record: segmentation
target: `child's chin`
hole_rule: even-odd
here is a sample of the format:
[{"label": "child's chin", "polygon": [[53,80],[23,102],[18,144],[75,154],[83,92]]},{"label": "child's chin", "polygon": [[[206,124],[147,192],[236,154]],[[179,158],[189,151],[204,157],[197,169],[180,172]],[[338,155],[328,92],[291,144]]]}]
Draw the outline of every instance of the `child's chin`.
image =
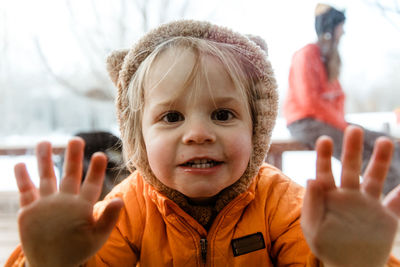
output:
[{"label": "child's chin", "polygon": [[217,194],[210,194],[210,196],[206,195],[199,195],[191,196],[187,196],[193,204],[197,204],[201,205],[214,203],[216,199]]}]

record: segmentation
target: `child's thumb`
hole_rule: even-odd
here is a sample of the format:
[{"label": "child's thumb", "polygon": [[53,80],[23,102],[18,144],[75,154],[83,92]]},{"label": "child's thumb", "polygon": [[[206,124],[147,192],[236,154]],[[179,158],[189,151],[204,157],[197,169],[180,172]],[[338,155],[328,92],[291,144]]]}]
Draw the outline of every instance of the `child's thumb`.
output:
[{"label": "child's thumb", "polygon": [[96,222],[95,231],[98,235],[108,235],[110,233],[117,221],[119,216],[119,213],[124,204],[123,203],[122,199],[118,198],[111,200],[107,205],[100,217]]},{"label": "child's thumb", "polygon": [[400,185],[399,185],[394,189],[385,197],[383,201],[383,205],[386,207],[392,212],[399,218],[400,218]]},{"label": "child's thumb", "polygon": [[323,218],[325,209],[324,204],[324,192],[321,185],[319,181],[315,180],[308,180],[307,183],[306,192],[304,197],[301,218],[301,225],[304,232],[308,232],[310,230],[314,231]]}]

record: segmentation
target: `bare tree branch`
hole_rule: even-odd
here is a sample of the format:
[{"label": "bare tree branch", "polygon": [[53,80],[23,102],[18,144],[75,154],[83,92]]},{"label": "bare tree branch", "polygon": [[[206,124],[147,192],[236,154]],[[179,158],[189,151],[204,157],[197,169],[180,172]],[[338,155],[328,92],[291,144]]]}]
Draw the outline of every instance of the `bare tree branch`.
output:
[{"label": "bare tree branch", "polygon": [[126,22],[133,17],[128,16],[129,12],[135,10],[137,14],[135,18],[140,20],[142,30],[135,30],[133,33],[138,35],[148,31],[154,22],[162,23],[169,19],[173,15],[183,17],[187,11],[190,5],[190,0],[181,1],[180,6],[172,5],[175,1],[167,0],[120,0],[119,5],[112,12],[117,11],[117,19],[112,22],[114,27],[112,40],[107,34],[107,29],[104,28],[106,18],[102,12],[107,11],[97,1],[93,0],[90,3],[94,18],[94,28],[82,26],[76,8],[71,0],[65,0],[71,33],[75,36],[75,41],[83,56],[83,60],[88,67],[87,83],[89,83],[89,88],[84,88],[71,82],[64,75],[55,72],[48,59],[37,37],[34,41],[40,59],[49,75],[57,82],[77,94],[99,100],[111,99],[112,87],[104,70],[104,59],[99,57],[108,53],[115,47],[115,43],[119,43],[119,46],[124,46],[127,38],[133,31],[128,31],[132,26]]},{"label": "bare tree branch", "polygon": [[[11,87],[11,83],[9,81],[9,76],[10,69],[8,65],[9,64],[8,55],[8,43],[10,40],[8,39],[7,22],[7,16],[5,8],[0,14],[0,25],[4,26],[2,27],[1,27],[0,31],[1,35],[0,48],[0,56],[1,60],[0,65],[0,103],[5,101],[6,90]],[[2,109],[1,107],[0,110]]]},{"label": "bare tree branch", "polygon": [[190,3],[189,5],[190,1],[191,0],[186,0],[181,7],[179,12],[179,16],[182,18],[184,17],[188,10]]},{"label": "bare tree branch", "polygon": [[364,1],[368,4],[377,7],[380,11],[382,15],[394,28],[400,32],[400,23],[393,21],[392,17],[390,16],[397,15],[400,19],[400,15],[399,0],[393,0],[393,5],[384,5],[381,0],[376,0],[372,3],[369,1]]},{"label": "bare tree branch", "polygon": [[106,101],[112,101],[113,97],[108,91],[103,88],[94,87],[83,90],[71,83],[66,79],[61,76],[56,74],[44,54],[40,44],[37,38],[35,36],[34,40],[35,46],[40,59],[48,74],[58,83],[74,93],[78,95],[87,97],[95,100]]},{"label": "bare tree branch", "polygon": [[136,4],[143,21],[142,22],[142,31],[144,32],[148,31],[149,27],[149,20],[147,7],[150,5],[151,0],[136,0],[135,2]]},{"label": "bare tree branch", "polygon": [[[78,42],[80,48],[83,52],[86,57],[85,60],[89,62],[90,70],[94,77],[103,83],[107,82],[104,77],[103,66],[103,61],[99,60],[98,56],[109,50],[100,48],[99,44],[95,40],[91,34],[86,29],[83,36],[80,35],[77,27],[78,23],[75,15],[74,10],[70,2],[70,0],[66,0],[66,2],[70,16],[71,22],[71,28],[75,36],[76,36],[75,41]],[[103,38],[103,46],[106,39],[107,38]],[[101,70],[98,70],[99,66],[101,66]]]},{"label": "bare tree branch", "polygon": [[3,71],[1,71],[3,77],[0,78],[5,79],[7,75],[6,75],[5,71],[7,68],[6,64],[8,63],[8,60],[6,59],[8,54],[7,52],[8,48],[8,42],[7,21],[7,16],[5,8],[1,13],[1,21],[2,21],[1,25],[3,25],[2,29],[1,30],[2,36],[1,40],[2,40],[0,44],[1,46],[0,54],[2,59],[0,65],[1,66],[0,70],[3,69],[5,70]]},{"label": "bare tree branch", "polygon": [[[101,36],[106,36],[102,26],[103,24],[102,16],[99,14],[97,6],[95,0],[92,0],[91,3],[92,8],[94,15],[96,19],[96,25],[100,25],[100,27],[96,27],[96,33]],[[97,48],[98,46],[98,51],[104,50],[104,48],[106,49],[110,49],[107,40],[107,38],[104,38],[104,43],[102,44],[102,48],[99,48],[99,47],[95,41],[94,44]],[[86,31],[86,35],[90,33]],[[93,43],[92,44],[93,46]]]},{"label": "bare tree branch", "polygon": [[67,80],[64,79],[60,76],[55,73],[49,63],[45,55],[44,54],[40,44],[37,37],[34,37],[34,42],[37,52],[42,63],[45,68],[50,76],[54,79],[60,84],[70,90],[74,92],[75,94],[82,95],[82,91],[77,87],[72,84]]},{"label": "bare tree branch", "polygon": [[125,42],[126,31],[126,27],[125,22],[126,22],[127,6],[127,1],[125,0],[121,0],[120,3],[120,9],[118,21],[119,27],[118,26],[119,32],[119,40],[120,44],[124,44]]},{"label": "bare tree branch", "polygon": [[170,5],[170,0],[164,0],[160,6],[159,19],[159,24],[160,24],[166,21],[167,19],[168,10]]},{"label": "bare tree branch", "polygon": [[85,93],[84,96],[94,100],[103,101],[112,101],[114,98],[109,94],[102,88],[97,88],[95,87]]}]

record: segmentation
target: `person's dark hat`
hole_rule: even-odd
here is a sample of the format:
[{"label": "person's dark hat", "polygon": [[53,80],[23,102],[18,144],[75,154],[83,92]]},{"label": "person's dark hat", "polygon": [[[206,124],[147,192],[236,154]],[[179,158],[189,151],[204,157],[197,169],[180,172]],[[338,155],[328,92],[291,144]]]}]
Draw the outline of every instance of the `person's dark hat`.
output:
[{"label": "person's dark hat", "polygon": [[316,8],[315,9],[315,29],[318,36],[320,36],[326,33],[330,33],[333,34],[333,32],[336,26],[345,21],[345,13],[325,4],[317,4]]}]

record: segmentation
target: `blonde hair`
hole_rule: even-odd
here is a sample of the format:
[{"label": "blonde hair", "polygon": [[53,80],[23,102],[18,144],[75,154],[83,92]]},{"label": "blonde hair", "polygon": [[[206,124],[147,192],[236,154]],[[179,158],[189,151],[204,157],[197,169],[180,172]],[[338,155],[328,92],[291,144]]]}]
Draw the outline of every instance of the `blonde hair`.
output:
[{"label": "blonde hair", "polygon": [[[261,73],[261,70],[255,70],[255,65],[245,55],[246,51],[231,44],[223,43],[192,37],[184,37],[180,36],[171,38],[159,44],[146,58],[140,65],[130,80],[127,93],[129,104],[122,112],[126,114],[128,119],[122,133],[121,132],[124,151],[124,156],[127,166],[131,171],[135,167],[135,163],[147,157],[144,139],[142,135],[142,118],[145,100],[145,92],[148,76],[157,59],[163,53],[171,48],[176,48],[189,49],[195,55],[195,63],[192,67],[192,69],[184,84],[184,88],[194,83],[201,77],[205,77],[208,82],[204,61],[205,56],[212,56],[220,62],[231,79],[235,87],[243,96],[244,101],[247,101],[249,110],[252,120],[254,135],[254,127],[259,111],[255,101],[260,98],[262,90],[261,85],[261,78],[255,73]],[[193,86],[198,91],[200,87]],[[207,87],[211,90],[210,86]]]},{"label": "blonde hair", "polygon": [[329,40],[324,40],[324,38],[319,38],[318,43],[320,48],[321,54],[325,68],[329,83],[330,82],[334,81],[339,78],[341,66],[341,60],[338,49],[338,44],[334,42],[334,37]]}]

